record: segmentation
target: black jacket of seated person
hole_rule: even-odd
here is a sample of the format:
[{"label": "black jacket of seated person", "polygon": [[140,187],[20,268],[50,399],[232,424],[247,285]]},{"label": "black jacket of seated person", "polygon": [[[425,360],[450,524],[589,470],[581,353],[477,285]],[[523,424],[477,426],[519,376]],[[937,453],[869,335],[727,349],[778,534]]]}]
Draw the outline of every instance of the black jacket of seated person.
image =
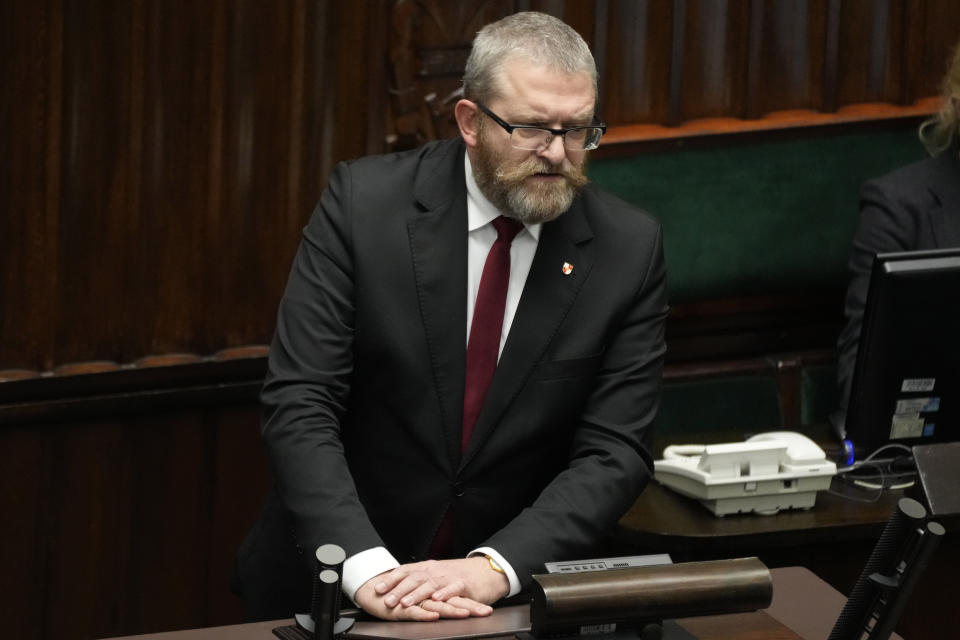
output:
[{"label": "black jacket of seated person", "polygon": [[284,617],[309,605],[313,549],[324,543],[339,544],[349,556],[382,544],[402,563],[424,559],[445,511],[454,510],[454,558],[482,545],[498,550],[516,571],[524,588],[547,561],[589,557],[650,479],[653,467],[647,444],[659,397],[667,306],[660,226],[650,216],[588,184],[559,218],[543,225],[533,262],[489,391],[466,451],[460,449],[466,341],[467,223],[463,141],[458,139],[430,144],[413,151],[340,163],[307,226],[280,307],[262,398],[264,413],[262,431],[276,481],[275,492],[238,554],[236,582],[249,619]]},{"label": "black jacket of seated person", "polygon": [[850,395],[863,316],[874,257],[879,253],[960,247],[960,145],[956,143],[938,155],[897,169],[883,176],[864,183],[860,196],[860,218],[849,263],[850,278],[845,301],[846,323],[838,341],[838,381],[842,396],[842,408],[846,409]]}]

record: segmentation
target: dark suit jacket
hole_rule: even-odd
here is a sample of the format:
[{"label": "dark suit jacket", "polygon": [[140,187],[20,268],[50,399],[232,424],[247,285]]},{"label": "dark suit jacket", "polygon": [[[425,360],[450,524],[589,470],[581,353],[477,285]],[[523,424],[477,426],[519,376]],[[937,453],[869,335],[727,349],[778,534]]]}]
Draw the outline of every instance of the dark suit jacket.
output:
[{"label": "dark suit jacket", "polygon": [[878,253],[955,247],[960,245],[960,149],[956,144],[941,154],[898,169],[882,177],[866,182],[861,189],[860,219],[853,243],[853,249],[849,264],[851,275],[845,302],[846,325],[838,341],[838,374],[844,409],[849,398],[856,359],[857,349],[874,256]]},{"label": "dark suit jacket", "polygon": [[[337,543],[350,555],[383,544],[403,563],[423,558],[447,509],[455,513],[454,553],[459,556],[480,545],[492,546],[506,557],[526,585],[546,560],[583,557],[628,509],[651,475],[652,461],[645,444],[657,408],[664,348],[663,324],[667,310],[660,227],[651,218],[610,195],[588,187],[558,220],[544,225],[528,279],[472,439],[462,457],[459,444],[463,396],[466,337],[467,215],[462,141],[454,140],[430,144],[413,152],[365,158],[337,166],[305,232],[282,300],[263,393],[263,435],[275,475],[280,506],[269,507],[265,519],[286,518],[304,558],[322,543]],[[245,564],[261,562],[257,529],[270,529],[262,519],[237,558],[244,582],[265,577]],[[564,262],[574,265],[570,276],[561,272]]]}]

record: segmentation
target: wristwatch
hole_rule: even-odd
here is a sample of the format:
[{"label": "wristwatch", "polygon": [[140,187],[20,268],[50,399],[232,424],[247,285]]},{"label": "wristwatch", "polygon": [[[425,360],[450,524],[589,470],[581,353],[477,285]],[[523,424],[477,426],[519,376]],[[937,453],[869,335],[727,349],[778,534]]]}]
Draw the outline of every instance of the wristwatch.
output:
[{"label": "wristwatch", "polygon": [[506,574],[504,570],[494,558],[489,555],[485,554],[483,555],[487,560],[492,570],[502,574]]}]

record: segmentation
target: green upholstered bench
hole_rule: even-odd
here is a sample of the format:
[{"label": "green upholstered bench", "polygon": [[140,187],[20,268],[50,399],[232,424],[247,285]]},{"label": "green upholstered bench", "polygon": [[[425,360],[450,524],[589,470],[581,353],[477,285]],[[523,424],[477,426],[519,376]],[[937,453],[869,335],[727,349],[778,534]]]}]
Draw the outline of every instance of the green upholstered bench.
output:
[{"label": "green upholstered bench", "polygon": [[[916,121],[898,121],[881,129],[838,132],[838,128],[808,129],[764,139],[754,135],[726,136],[710,145],[693,138],[626,155],[620,153],[593,160],[588,171],[595,184],[647,210],[663,224],[671,313],[667,327],[667,372],[662,407],[657,423],[658,437],[676,432],[680,441],[685,430],[705,424],[760,429],[823,421],[837,402],[832,363],[819,355],[811,366],[803,355],[804,350],[831,351],[842,323],[842,298],[846,283],[846,264],[858,216],[858,194],[862,181],[923,157],[924,151],[916,136]],[[771,364],[769,372],[731,376],[730,362],[745,358],[767,358]],[[672,366],[700,360],[697,376],[675,376]]]},{"label": "green upholstered bench", "polygon": [[671,442],[682,443],[705,431],[743,432],[744,436],[748,433],[775,430],[783,426],[783,417],[779,401],[777,382],[773,375],[739,375],[711,376],[696,380],[666,381],[663,388],[660,410],[655,423],[655,432],[661,436],[668,432]]},{"label": "green upholstered bench", "polygon": [[588,171],[595,184],[647,210],[663,224],[671,303],[678,304],[725,298],[787,293],[843,286],[850,243],[857,221],[859,187],[864,180],[923,157],[924,151],[913,127],[891,131],[826,135],[787,140],[732,142],[729,146],[695,149],[682,148],[593,161]]}]

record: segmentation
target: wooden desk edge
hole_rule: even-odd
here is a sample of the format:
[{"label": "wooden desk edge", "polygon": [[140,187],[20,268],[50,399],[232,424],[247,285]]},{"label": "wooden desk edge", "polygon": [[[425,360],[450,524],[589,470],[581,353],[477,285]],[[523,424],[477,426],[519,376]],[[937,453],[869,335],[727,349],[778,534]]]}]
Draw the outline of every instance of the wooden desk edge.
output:
[{"label": "wooden desk edge", "polygon": [[[800,567],[771,569],[774,586],[773,600],[770,607],[760,612],[684,619],[679,621],[684,628],[704,639],[736,636],[716,635],[736,631],[748,631],[736,637],[774,639],[780,638],[787,639],[803,638],[813,640],[827,637],[845,602],[845,597],[807,569]],[[272,640],[272,628],[290,623],[285,620],[227,626],[124,637],[115,640]],[[767,616],[783,626],[783,634],[769,635],[770,628],[766,621]]]},{"label": "wooden desk edge", "polygon": [[798,541],[835,541],[841,539],[877,539],[901,495],[901,492],[886,492],[877,502],[868,504],[850,501],[823,491],[818,494],[815,506],[807,510],[787,510],[775,515],[737,514],[718,518],[693,499],[679,494],[655,482],[651,482],[620,521],[613,535],[616,539],[635,547],[660,549],[669,553],[678,547],[689,550],[711,549],[711,545],[721,544],[725,547],[736,541],[748,541],[753,545],[760,543],[764,546],[792,546]]}]

